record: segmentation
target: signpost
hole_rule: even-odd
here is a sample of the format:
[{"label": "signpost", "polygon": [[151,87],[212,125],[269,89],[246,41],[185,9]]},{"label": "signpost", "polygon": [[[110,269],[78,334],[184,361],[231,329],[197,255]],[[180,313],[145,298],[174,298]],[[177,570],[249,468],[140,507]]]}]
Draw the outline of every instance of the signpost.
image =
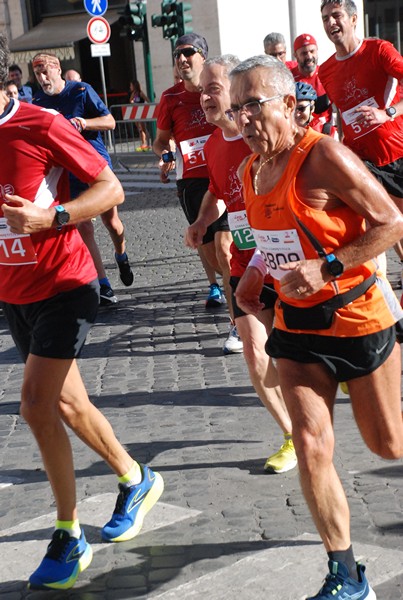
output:
[{"label": "signpost", "polygon": [[[87,25],[87,35],[92,43],[91,48],[91,57],[99,57],[102,85],[105,105],[108,106],[107,93],[103,60],[103,56],[110,56],[110,47],[108,43],[111,33],[111,28],[109,22],[102,16],[106,11],[108,7],[108,0],[84,0],[84,8],[92,16]],[[108,139],[110,147],[112,143],[110,131],[108,131]]]}]

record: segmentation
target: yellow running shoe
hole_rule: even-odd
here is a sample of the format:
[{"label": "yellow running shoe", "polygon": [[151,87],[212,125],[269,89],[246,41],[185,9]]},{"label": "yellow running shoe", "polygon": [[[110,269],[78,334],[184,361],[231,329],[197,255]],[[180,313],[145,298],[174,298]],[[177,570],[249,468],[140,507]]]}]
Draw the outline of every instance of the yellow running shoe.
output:
[{"label": "yellow running shoe", "polygon": [[267,472],[278,474],[286,472],[294,468],[297,464],[297,459],[296,454],[291,436],[285,433],[284,437],[285,441],[278,451],[267,459],[263,469]]},{"label": "yellow running shoe", "polygon": [[341,390],[344,394],[349,395],[349,391],[348,384],[347,382],[339,382],[339,385]]}]

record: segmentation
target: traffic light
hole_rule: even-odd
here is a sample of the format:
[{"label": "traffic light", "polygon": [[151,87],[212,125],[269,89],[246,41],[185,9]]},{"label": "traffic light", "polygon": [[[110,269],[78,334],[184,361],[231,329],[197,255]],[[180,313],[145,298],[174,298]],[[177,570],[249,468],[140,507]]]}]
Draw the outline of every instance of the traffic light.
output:
[{"label": "traffic light", "polygon": [[176,0],[162,0],[161,7],[161,15],[152,15],[151,22],[153,27],[163,27],[163,39],[171,39],[177,37],[178,35],[177,13],[178,7]]},{"label": "traffic light", "polygon": [[135,41],[144,41],[145,34],[144,32],[146,21],[146,2],[142,0],[129,0],[119,18],[119,23],[122,28],[122,34]]},{"label": "traffic light", "polygon": [[192,20],[192,16],[184,13],[191,10],[191,3],[179,2],[177,10],[177,23],[178,35],[179,37],[186,34],[194,32],[192,26],[187,26],[187,23],[190,23]]}]

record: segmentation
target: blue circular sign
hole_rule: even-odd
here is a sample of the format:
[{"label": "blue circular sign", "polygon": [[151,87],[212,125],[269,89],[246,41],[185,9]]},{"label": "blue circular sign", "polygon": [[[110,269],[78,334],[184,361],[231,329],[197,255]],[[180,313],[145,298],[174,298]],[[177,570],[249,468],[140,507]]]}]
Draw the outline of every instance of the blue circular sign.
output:
[{"label": "blue circular sign", "polygon": [[107,11],[108,5],[108,0],[84,0],[84,8],[90,15],[95,16],[102,16]]}]

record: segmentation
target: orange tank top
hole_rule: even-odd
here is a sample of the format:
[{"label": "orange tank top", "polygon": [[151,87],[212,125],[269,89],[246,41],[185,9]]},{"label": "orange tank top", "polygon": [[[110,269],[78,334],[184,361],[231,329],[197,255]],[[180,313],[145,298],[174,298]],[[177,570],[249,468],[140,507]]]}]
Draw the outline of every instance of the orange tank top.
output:
[{"label": "orange tank top", "polygon": [[[296,194],[296,180],[300,169],[313,146],[325,136],[309,128],[305,135],[292,151],[287,165],[279,181],[271,191],[263,195],[256,195],[253,187],[252,166],[259,155],[253,153],[246,165],[243,177],[243,190],[248,221],[253,231],[257,245],[274,280],[275,287],[279,297],[276,306],[276,317],[275,326],[280,329],[287,330],[279,300],[301,308],[312,306],[330,299],[336,294],[343,293],[355,287],[375,271],[375,261],[369,261],[352,269],[347,270],[336,280],[329,282],[320,290],[306,299],[290,299],[281,292],[280,281],[285,272],[278,268],[280,264],[300,260],[318,258],[318,254],[311,241],[298,223],[297,218],[304,224],[320,243],[327,255],[354,240],[365,231],[365,220],[348,206],[344,204],[334,209],[326,211],[310,207]],[[306,332],[320,335],[356,337],[379,331],[391,326],[395,323],[395,319],[380,289],[374,284],[366,293],[348,305],[337,310],[331,329],[321,330],[291,330],[295,332]]]}]

